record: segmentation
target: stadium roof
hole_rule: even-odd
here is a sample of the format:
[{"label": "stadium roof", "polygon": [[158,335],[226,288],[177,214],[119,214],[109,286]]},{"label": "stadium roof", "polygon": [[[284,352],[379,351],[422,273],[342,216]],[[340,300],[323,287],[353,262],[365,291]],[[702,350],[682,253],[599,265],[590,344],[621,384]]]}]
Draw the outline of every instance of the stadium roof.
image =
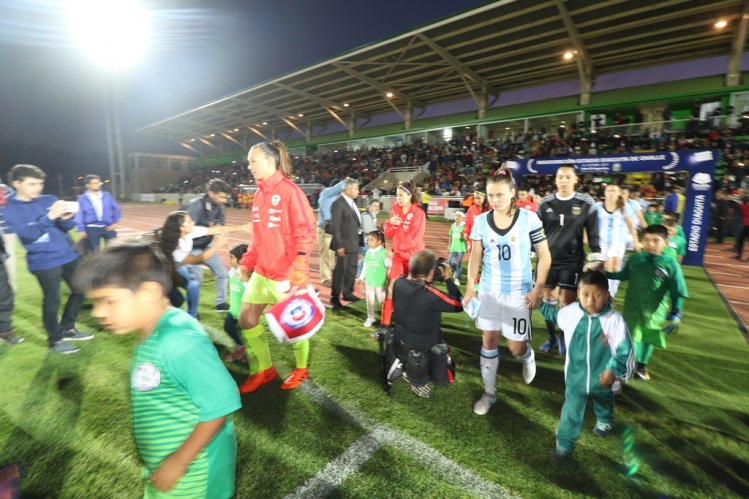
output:
[{"label": "stadium roof", "polygon": [[[168,137],[187,145],[191,139],[210,145],[218,140],[237,142],[248,134],[268,137],[270,128],[295,130],[304,136],[309,128],[336,121],[349,129],[353,112],[358,119],[396,110],[408,124],[414,111],[433,103],[472,97],[481,113],[505,90],[576,79],[581,80],[581,105],[589,100],[593,77],[599,74],[712,56],[729,56],[726,78],[738,84],[749,16],[749,0],[516,0],[501,0],[437,21],[383,41],[359,48],[312,66],[255,85],[138,130]],[[724,29],[714,27],[717,20],[728,22]],[[571,58],[565,61],[563,54],[569,50]]]}]

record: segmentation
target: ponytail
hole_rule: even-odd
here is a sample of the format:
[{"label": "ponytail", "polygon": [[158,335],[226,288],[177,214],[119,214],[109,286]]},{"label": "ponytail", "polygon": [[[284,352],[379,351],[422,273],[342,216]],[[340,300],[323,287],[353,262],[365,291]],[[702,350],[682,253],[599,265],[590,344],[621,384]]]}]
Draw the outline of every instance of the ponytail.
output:
[{"label": "ponytail", "polygon": [[273,158],[277,169],[280,169],[283,175],[289,179],[293,179],[292,167],[290,158],[286,147],[282,141],[278,140],[275,140],[271,142],[260,142],[252,146],[251,150],[257,147],[261,149],[266,156]]}]

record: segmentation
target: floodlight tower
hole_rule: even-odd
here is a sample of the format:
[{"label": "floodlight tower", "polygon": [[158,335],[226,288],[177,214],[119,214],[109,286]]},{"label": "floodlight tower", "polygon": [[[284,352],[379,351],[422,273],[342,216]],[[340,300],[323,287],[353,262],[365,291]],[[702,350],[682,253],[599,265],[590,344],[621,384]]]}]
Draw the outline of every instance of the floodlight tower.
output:
[{"label": "floodlight tower", "polygon": [[124,190],[120,185],[120,181],[124,182],[125,168],[120,126],[117,92],[118,75],[134,66],[148,45],[149,37],[149,19],[148,12],[140,6],[137,0],[68,0],[66,10],[69,27],[74,38],[89,55],[93,61],[108,73],[104,92],[107,141],[112,194],[116,197]]}]

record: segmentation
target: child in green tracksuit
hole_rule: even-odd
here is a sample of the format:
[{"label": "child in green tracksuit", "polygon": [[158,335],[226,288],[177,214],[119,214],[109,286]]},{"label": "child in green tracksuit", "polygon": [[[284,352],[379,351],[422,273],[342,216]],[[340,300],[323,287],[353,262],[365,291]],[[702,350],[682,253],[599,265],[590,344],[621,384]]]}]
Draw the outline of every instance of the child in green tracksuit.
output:
[{"label": "child in green tracksuit", "polygon": [[652,225],[643,230],[642,241],[644,250],[631,256],[620,272],[605,273],[609,279],[629,280],[629,285],[625,298],[623,315],[630,329],[634,343],[637,376],[647,382],[650,378],[647,367],[655,347],[666,348],[666,334],[674,333],[681,321],[684,298],[688,297],[687,286],[679,263],[673,258],[664,254],[664,250],[667,244],[668,232],[664,225]]},{"label": "child in green tracksuit", "polygon": [[543,301],[541,311],[546,321],[556,323],[567,339],[567,352],[565,362],[565,400],[556,434],[556,445],[553,455],[561,460],[569,457],[581,432],[588,395],[592,399],[596,422],[593,433],[604,438],[611,432],[614,397],[612,386],[617,379],[629,379],[634,366],[631,339],[624,318],[611,307],[607,276],[599,271],[587,271],[580,276],[578,287],[578,301],[557,310],[555,302]]},{"label": "child in green tracksuit", "polygon": [[239,261],[243,255],[247,250],[247,244],[240,243],[233,246],[229,251],[229,256],[231,269],[229,272],[229,310],[225,317],[224,326],[224,331],[235,341],[236,345],[232,351],[226,356],[226,361],[234,361],[244,359],[246,355],[246,347],[242,338],[241,329],[239,325],[238,318],[241,306],[241,300],[244,293],[247,280],[247,276],[243,276],[237,269],[239,265]]},{"label": "child in green tracksuit", "polygon": [[663,251],[663,255],[672,257],[681,264],[683,259],[686,254],[686,239],[678,233],[678,229],[680,226],[677,219],[672,218],[664,218],[663,225],[667,228],[668,236],[667,243]]}]

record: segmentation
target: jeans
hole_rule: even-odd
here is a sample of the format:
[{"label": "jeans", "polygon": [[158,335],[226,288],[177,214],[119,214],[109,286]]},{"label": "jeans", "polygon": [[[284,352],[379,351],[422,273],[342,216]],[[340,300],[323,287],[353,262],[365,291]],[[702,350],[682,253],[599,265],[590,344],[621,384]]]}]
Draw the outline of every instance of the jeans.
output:
[{"label": "jeans", "polygon": [[452,270],[454,274],[454,278],[460,280],[462,267],[462,262],[464,253],[460,252],[450,252],[448,263]]},{"label": "jeans", "polygon": [[[202,268],[195,265],[183,265],[178,267],[177,271],[186,281],[185,285],[187,301],[187,311],[192,317],[197,318],[198,312],[199,296],[202,277]],[[200,272],[200,278],[197,277],[196,270]]]},{"label": "jeans", "polygon": [[[227,303],[228,273],[226,267],[221,259],[220,254],[217,252],[205,261],[204,264],[209,267],[215,276],[216,280],[216,290],[215,305]],[[203,279],[202,269],[197,265],[188,265],[188,267],[198,267],[198,269],[194,271],[194,274],[198,280],[200,286],[202,285]],[[194,250],[190,253],[193,255],[201,255],[205,250]]]},{"label": "jeans", "polygon": [[14,303],[14,293],[9,283],[8,274],[5,267],[2,263],[6,254],[0,252],[0,333],[7,332],[12,330],[12,315]]},{"label": "jeans", "polygon": [[111,230],[107,230],[106,227],[98,227],[86,226],[85,230],[88,244],[92,251],[97,251],[100,245],[101,239],[104,238],[106,242],[117,237],[116,231]]},{"label": "jeans", "polygon": [[[84,299],[84,295],[76,290],[73,285],[73,276],[80,260],[78,258],[61,266],[50,269],[33,271],[43,291],[43,323],[48,336],[49,346],[53,346],[57,341],[63,339],[63,333],[75,327],[76,320]],[[60,284],[63,279],[67,283],[71,293],[65,305],[61,320],[58,323],[58,313],[61,300],[60,293]]]}]

